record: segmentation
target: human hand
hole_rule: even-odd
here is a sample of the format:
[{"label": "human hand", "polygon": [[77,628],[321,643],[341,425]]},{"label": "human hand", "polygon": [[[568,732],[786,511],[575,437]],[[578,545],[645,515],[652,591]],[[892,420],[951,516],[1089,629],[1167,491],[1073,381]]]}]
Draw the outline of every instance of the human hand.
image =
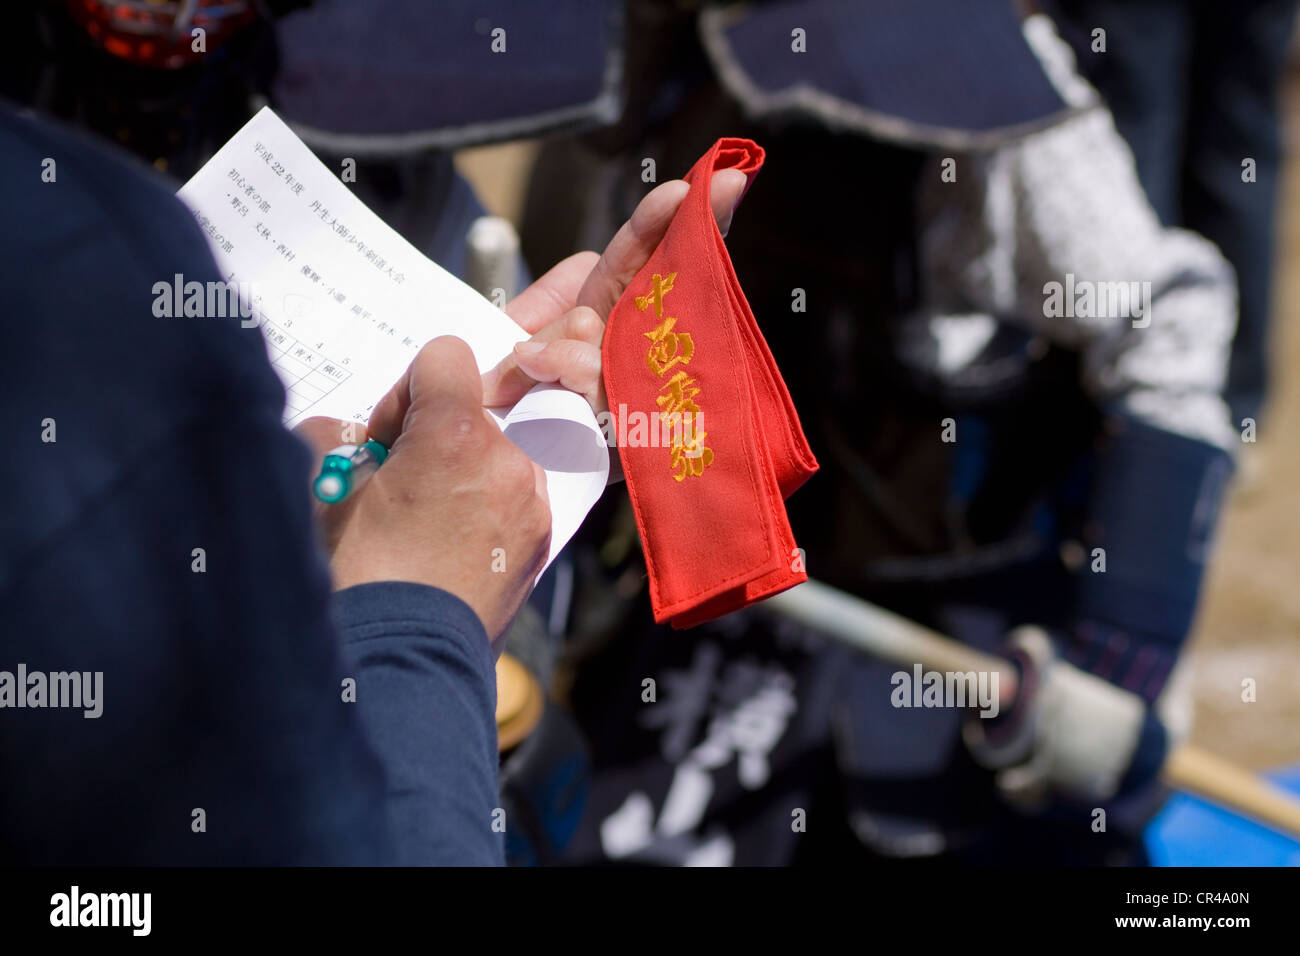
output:
[{"label": "human hand", "polygon": [[[970,714],[963,725],[964,742],[977,763],[996,772],[997,788],[1010,803],[1030,812],[1045,806],[1053,795],[1100,802],[1113,797],[1133,771],[1148,710],[1142,697],[1068,664],[1057,655],[1046,631],[1027,625],[1011,632],[1006,648],[1022,668],[1016,698],[1009,711],[990,721]],[[1151,776],[1163,755],[1142,755],[1142,778]]]},{"label": "human hand", "polygon": [[[601,346],[606,320],[622,294],[659,245],[690,187],[684,180],[675,180],[656,187],[642,199],[629,220],[620,228],[601,255],[589,251],[577,253],[560,262],[511,301],[504,311],[531,335],[483,377],[483,402],[490,407],[512,405],[538,383],[557,383],[586,397],[596,415],[608,409],[601,372]],[[713,174],[710,196],[714,216],[724,237],[748,179],[740,170],[726,169]]]},{"label": "human hand", "polygon": [[[407,581],[441,588],[464,600],[479,616],[498,654],[507,627],[527,597],[549,551],[550,517],[544,472],[505,437],[483,407],[481,381],[471,349],[460,340],[446,335],[426,343],[399,381],[374,408],[367,435],[391,448],[387,460],[358,491],[341,503],[319,508],[336,589],[376,581]],[[294,430],[321,455],[344,442],[357,425],[327,418],[312,418]]]}]

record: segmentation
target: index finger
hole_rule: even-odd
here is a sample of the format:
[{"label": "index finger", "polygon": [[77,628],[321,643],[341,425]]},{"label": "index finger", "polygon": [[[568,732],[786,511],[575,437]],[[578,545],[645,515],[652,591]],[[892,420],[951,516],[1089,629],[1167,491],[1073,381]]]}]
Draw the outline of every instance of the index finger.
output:
[{"label": "index finger", "polygon": [[364,437],[362,426],[358,423],[320,416],[315,416],[301,422],[292,429],[293,433],[310,447],[317,457],[322,457],[330,451],[342,445],[359,444]]}]

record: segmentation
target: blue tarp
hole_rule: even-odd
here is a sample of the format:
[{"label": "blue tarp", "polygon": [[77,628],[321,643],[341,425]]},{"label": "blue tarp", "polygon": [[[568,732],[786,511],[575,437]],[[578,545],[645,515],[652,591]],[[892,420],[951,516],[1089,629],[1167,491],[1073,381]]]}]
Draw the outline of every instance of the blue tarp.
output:
[{"label": "blue tarp", "polygon": [[[1300,843],[1232,812],[1187,794],[1177,794],[1146,829],[1145,840],[1153,865],[1164,866],[1300,866]],[[1300,765],[1265,775],[1280,787],[1300,796]]]}]

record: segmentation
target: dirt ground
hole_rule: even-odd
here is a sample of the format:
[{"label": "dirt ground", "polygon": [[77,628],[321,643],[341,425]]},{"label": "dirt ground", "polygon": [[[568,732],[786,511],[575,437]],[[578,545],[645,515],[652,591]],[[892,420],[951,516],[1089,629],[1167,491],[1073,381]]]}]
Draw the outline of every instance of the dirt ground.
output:
[{"label": "dirt ground", "polygon": [[[1209,576],[1190,654],[1195,712],[1191,741],[1251,768],[1262,769],[1300,762],[1300,440],[1300,336],[1294,303],[1300,300],[1300,109],[1300,64],[1299,60],[1287,87],[1283,111],[1289,152],[1282,190],[1275,278],[1274,391],[1257,443],[1243,446],[1243,463],[1221,524],[1218,549]],[[535,154],[535,144],[523,142],[463,151],[456,160],[492,212],[518,222],[527,175]],[[1242,681],[1255,680],[1256,701],[1242,701]]]},{"label": "dirt ground", "polygon": [[[1300,300],[1300,107],[1300,70],[1293,70],[1286,92],[1283,110],[1288,153],[1279,212],[1272,353],[1274,389],[1257,444],[1244,446],[1242,475],[1227,507],[1193,645],[1196,718],[1192,740],[1255,769],[1300,762],[1300,442],[1300,329],[1296,322],[1296,302]],[[1256,702],[1242,702],[1242,681],[1247,677],[1256,680]]]}]

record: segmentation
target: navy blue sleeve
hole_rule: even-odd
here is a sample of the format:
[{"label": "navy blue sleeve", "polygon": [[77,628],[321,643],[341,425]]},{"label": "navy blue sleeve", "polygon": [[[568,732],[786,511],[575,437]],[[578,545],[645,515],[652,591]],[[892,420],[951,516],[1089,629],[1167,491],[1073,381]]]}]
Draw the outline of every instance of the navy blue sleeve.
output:
[{"label": "navy blue sleeve", "polygon": [[433,861],[463,865],[502,865],[502,837],[493,831],[493,811],[498,807],[497,742],[495,719],[495,671],[488,638],[477,616],[463,601],[442,590],[409,583],[387,582],[356,586],[335,594],[334,617],[342,642],[345,671],[357,674],[357,705],[366,733],[387,773],[387,802],[397,840],[396,863],[417,864]]},{"label": "navy blue sleeve", "polygon": [[[490,814],[496,802],[494,686],[488,641],[467,607],[445,593],[405,584],[363,588],[333,598],[309,505],[310,454],[280,423],[284,392],[269,364],[260,331],[222,318],[160,318],[150,309],[156,281],[218,279],[215,264],[192,218],[163,184],[93,144],[15,115],[0,105],[0,198],[16,226],[0,237],[9,267],[0,272],[0,350],[6,357],[6,395],[0,417],[10,447],[0,464],[6,495],[0,525],[0,862],[27,864],[343,864],[495,862]],[[14,678],[18,674],[83,674],[96,703],[54,708],[50,686],[19,688],[29,706],[17,707]]]}]

